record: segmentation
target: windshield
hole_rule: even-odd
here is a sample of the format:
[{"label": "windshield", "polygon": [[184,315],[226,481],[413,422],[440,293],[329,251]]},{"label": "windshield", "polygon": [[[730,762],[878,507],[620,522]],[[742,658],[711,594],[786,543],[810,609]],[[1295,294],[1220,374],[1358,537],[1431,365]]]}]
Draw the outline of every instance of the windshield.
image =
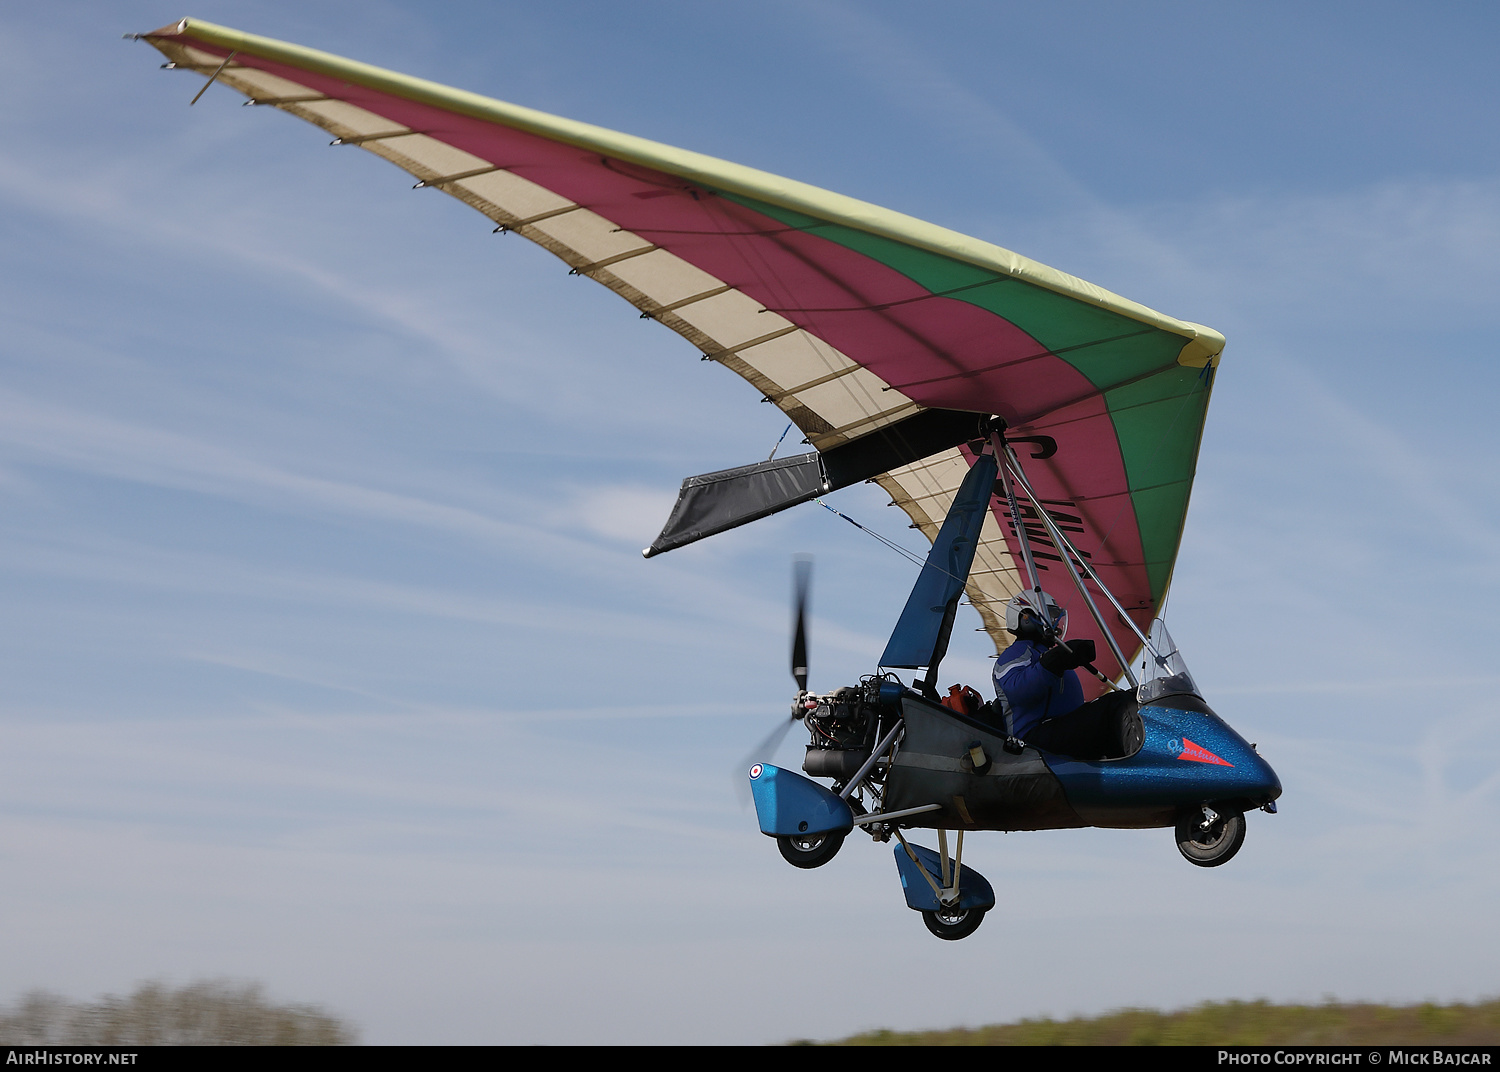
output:
[{"label": "windshield", "polygon": [[1143,681],[1138,690],[1138,701],[1143,704],[1167,695],[1186,693],[1202,697],[1163,621],[1157,618],[1153,623],[1150,635],[1151,646],[1144,653],[1145,664],[1142,676]]}]

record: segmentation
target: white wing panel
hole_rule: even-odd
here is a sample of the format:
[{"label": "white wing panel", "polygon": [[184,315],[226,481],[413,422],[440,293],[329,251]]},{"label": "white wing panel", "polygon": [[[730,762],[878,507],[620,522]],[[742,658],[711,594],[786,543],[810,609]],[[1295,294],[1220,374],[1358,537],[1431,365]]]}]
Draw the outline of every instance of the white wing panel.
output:
[{"label": "white wing panel", "polygon": [[410,129],[404,125],[360,107],[339,100],[324,100],[294,105],[297,113],[311,119],[321,125],[344,136],[358,136]]},{"label": "white wing panel", "polygon": [[369,148],[423,179],[466,173],[491,166],[490,162],[426,134],[415,133],[410,135],[385,139],[369,144]]},{"label": "white wing panel", "polygon": [[880,377],[862,368],[856,367],[832,380],[796,392],[797,398],[805,405],[822,415],[837,427],[846,426],[862,418],[868,419],[908,400],[897,391],[884,391],[885,383]]},{"label": "white wing panel", "polygon": [[677,313],[680,318],[728,348],[781,331],[793,325],[779,314],[764,312],[760,302],[737,290],[732,290],[689,305]]},{"label": "white wing panel", "polygon": [[[511,172],[501,170],[471,177],[454,184],[446,190],[469,203],[499,222],[501,217],[508,221],[523,220],[569,207],[572,202],[558,194]],[[491,205],[496,212],[488,211],[481,205]]]},{"label": "white wing panel", "polygon": [[[628,285],[636,288],[659,305],[667,306],[725,286],[720,280],[670,252],[659,250],[609,266],[611,273]],[[685,318],[691,315],[684,309],[678,315]]]},{"label": "white wing panel", "polygon": [[653,245],[634,233],[621,230],[611,221],[587,209],[581,209],[538,222],[534,228],[575,251],[587,262],[599,261],[638,249],[650,249]]}]

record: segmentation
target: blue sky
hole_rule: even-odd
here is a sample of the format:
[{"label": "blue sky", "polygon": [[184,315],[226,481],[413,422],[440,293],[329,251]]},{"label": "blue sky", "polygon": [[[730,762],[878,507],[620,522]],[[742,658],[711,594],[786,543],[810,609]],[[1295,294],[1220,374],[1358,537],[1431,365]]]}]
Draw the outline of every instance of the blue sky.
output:
[{"label": "blue sky", "polygon": [[[152,978],[242,977],[348,1016],[371,1042],[758,1042],[1227,999],[1470,1000],[1497,994],[1500,774],[1496,657],[1500,516],[1493,340],[1500,322],[1500,143],[1494,14],[1482,5],[927,4],[841,3],[444,4],[211,3],[176,11],[128,1],[0,8],[0,708],[0,996],[39,986],[82,997]],[[1274,763],[1287,789],[1279,816],[1252,815],[1245,849],[1224,869],[1190,868],[1163,831],[985,835],[965,848],[1002,903],[971,940],[940,944],[903,905],[887,847],[855,842],[815,873],[788,869],[733,795],[730,768],[786,709],[789,557],[817,555],[812,684],[829,689],[870,671],[915,570],[812,505],[647,563],[639,559],[683,476],[765,457],[784,427],[745,384],[548,255],[380,162],[222,89],[187,107],[200,82],[121,37],[191,14],[810,181],[985,238],[1228,336],[1168,618],[1209,700]],[[917,543],[881,497],[855,487],[834,501],[877,530]],[[985,638],[962,627],[944,674],[988,687]]]}]

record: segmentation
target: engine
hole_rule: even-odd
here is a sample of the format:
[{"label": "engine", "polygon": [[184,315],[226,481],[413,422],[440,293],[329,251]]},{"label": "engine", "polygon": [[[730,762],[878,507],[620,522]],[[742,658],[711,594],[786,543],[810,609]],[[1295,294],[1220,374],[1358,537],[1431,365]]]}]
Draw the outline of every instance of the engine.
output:
[{"label": "engine", "polygon": [[836,782],[845,783],[858,773],[877,741],[883,708],[877,701],[879,680],[871,677],[858,686],[841,688],[830,694],[822,695],[807,694],[799,699],[804,710],[803,721],[811,736],[802,769],[811,776],[833,778]]}]

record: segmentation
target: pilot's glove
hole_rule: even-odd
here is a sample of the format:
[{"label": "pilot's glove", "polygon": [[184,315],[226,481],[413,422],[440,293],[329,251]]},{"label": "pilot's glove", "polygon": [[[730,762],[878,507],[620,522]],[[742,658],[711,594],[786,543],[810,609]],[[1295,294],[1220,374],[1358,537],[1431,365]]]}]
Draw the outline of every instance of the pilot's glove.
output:
[{"label": "pilot's glove", "polygon": [[1040,660],[1042,667],[1057,677],[1061,677],[1064,671],[1075,668],[1088,663],[1092,663],[1096,654],[1094,641],[1086,639],[1069,641],[1069,647],[1055,646],[1044,653]]}]

